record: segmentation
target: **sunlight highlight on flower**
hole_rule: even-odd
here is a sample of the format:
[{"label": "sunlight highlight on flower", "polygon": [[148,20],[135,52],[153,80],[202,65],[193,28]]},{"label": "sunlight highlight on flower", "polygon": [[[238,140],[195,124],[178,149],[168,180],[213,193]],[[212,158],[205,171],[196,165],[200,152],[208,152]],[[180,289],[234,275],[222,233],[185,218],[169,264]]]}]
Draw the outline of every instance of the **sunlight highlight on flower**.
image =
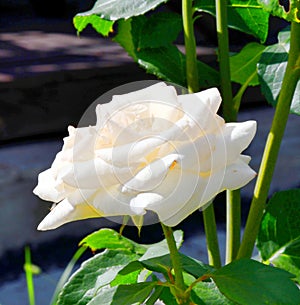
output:
[{"label": "sunlight highlight on flower", "polygon": [[130,216],[136,225],[140,225],[147,214],[147,210],[156,213],[159,219],[147,220],[147,224],[159,221],[169,226],[175,226],[199,208],[203,207],[220,192],[226,189],[236,189],[242,187],[255,177],[255,173],[248,165],[250,158],[241,154],[248,146],[256,133],[256,121],[250,121],[239,123],[226,123],[217,113],[221,100],[218,90],[213,88],[194,94],[178,95],[175,88],[161,82],[144,89],[121,95],[114,95],[110,103],[100,104],[96,107],[97,121],[95,125],[87,127],[69,127],[69,136],[65,138],[62,151],[58,153],[50,169],[41,173],[34,193],[43,199],[57,204],[39,225],[38,230],[52,229],[71,221],[95,217]]}]

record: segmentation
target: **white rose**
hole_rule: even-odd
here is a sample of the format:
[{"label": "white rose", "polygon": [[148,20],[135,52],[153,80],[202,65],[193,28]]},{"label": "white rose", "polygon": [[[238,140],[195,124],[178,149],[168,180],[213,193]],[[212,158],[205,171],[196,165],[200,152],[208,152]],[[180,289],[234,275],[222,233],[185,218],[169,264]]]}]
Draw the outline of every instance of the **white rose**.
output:
[{"label": "white rose", "polygon": [[65,223],[76,220],[94,217],[103,217],[129,215],[136,225],[141,225],[147,210],[151,210],[157,214],[160,221],[169,226],[175,226],[193,212],[209,203],[218,193],[226,189],[237,189],[245,185],[256,175],[248,165],[250,158],[240,154],[251,142],[256,131],[256,121],[225,124],[224,120],[216,114],[221,102],[220,94],[216,88],[193,94],[177,95],[175,88],[164,83],[158,83],[147,88],[127,94],[113,96],[111,103],[96,105],[97,122],[95,126],[79,128],[69,127],[69,136],[65,138],[62,151],[58,153],[50,169],[40,174],[34,193],[43,199],[57,204],[39,225],[38,230],[53,229]]}]

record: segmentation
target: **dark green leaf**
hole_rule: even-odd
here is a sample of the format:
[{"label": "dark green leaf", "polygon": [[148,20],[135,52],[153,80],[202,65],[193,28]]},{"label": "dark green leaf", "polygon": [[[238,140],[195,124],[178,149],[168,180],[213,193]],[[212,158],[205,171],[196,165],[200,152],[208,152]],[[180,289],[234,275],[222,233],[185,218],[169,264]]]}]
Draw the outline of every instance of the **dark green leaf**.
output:
[{"label": "dark green leaf", "polygon": [[[163,46],[155,48],[138,48],[144,32],[140,30],[145,26],[146,20],[146,16],[141,16],[125,21],[122,20],[118,22],[119,30],[117,35],[114,40],[118,42],[126,50],[130,56],[144,68],[145,68],[147,72],[153,74],[159,78],[182,86],[186,86],[186,78],[185,65],[186,59],[184,54],[180,52],[178,48],[170,43],[168,46]],[[218,85],[219,83],[219,76],[218,72],[202,62],[198,61],[198,69],[200,82],[199,84],[200,88],[205,88]],[[158,45],[154,36],[152,41],[148,40],[148,44]]]},{"label": "dark green leaf", "polygon": [[263,51],[266,47],[262,45],[257,43],[249,43],[237,54],[230,57],[231,80],[242,85],[247,82],[249,86],[254,86],[259,84],[257,73],[257,64]]},{"label": "dark green leaf", "polygon": [[[137,261],[130,262],[127,266],[122,269],[119,273],[124,275],[129,274],[133,272],[142,270],[145,268],[152,271],[164,274],[168,274],[168,271],[172,269],[172,265],[171,261],[170,254],[160,255],[162,256],[156,256],[160,254],[158,252],[154,257],[152,254],[151,258],[147,258],[143,256]],[[206,265],[199,261],[180,253],[180,258],[183,270],[195,278],[199,278],[205,274],[212,272],[214,270],[210,266]]]},{"label": "dark green leaf", "polygon": [[176,46],[172,46],[168,47],[165,47],[153,49],[144,49],[136,54],[138,58],[138,63],[149,73],[154,75],[160,79],[174,83],[182,86],[186,86],[185,63],[185,59],[183,54],[178,50]]},{"label": "dark green leaf", "polygon": [[182,29],[182,19],[180,15],[173,13],[160,12],[152,15],[148,18],[146,18],[144,23],[140,30],[139,40],[137,46],[138,49],[149,48],[155,48],[167,46],[171,43],[175,41],[179,33]]},{"label": "dark green leaf", "polygon": [[296,275],[297,282],[300,282],[300,189],[295,189],[276,193],[270,200],[268,204],[263,218],[258,236],[257,245],[261,256],[264,261],[286,270]]},{"label": "dark green leaf", "polygon": [[106,287],[98,292],[98,294],[94,299],[87,304],[89,305],[127,305],[140,304],[144,302],[148,297],[152,291],[156,284],[155,282],[147,282],[143,283],[139,283],[128,285],[121,285],[110,288]]},{"label": "dark green leaf", "polygon": [[163,304],[172,305],[178,305],[178,304],[174,296],[171,292],[169,288],[170,287],[164,287],[162,290],[161,295],[160,293],[159,299],[165,303]]},{"label": "dark green leaf", "polygon": [[107,250],[84,262],[80,268],[73,275],[66,284],[60,294],[58,300],[57,305],[68,305],[72,304],[81,305],[85,305],[97,295],[99,289],[109,284],[116,276],[121,269],[130,262],[136,260],[139,256],[124,250]]},{"label": "dark green leaf", "polygon": [[[276,105],[281,88],[283,79],[285,73],[290,45],[290,31],[286,29],[285,31],[280,32],[278,38],[279,42],[266,48],[262,54],[258,64],[258,70],[259,80],[261,85],[261,89],[266,98],[268,102],[274,106]],[[291,108],[291,112],[300,115],[300,81],[299,79],[293,98]]]},{"label": "dark green leaf", "polygon": [[300,4],[299,0],[287,0],[283,1],[275,0],[258,0],[258,3],[260,3],[266,11],[271,13],[272,15],[280,17],[290,21],[300,22],[300,14],[299,10],[300,8]]},{"label": "dark green leaf", "polygon": [[108,248],[106,249],[123,250],[129,251],[133,253],[142,254],[148,249],[145,247],[128,239],[121,235],[117,232],[112,229],[105,228],[95,232],[87,236],[81,241],[79,245],[89,247],[93,251]]},{"label": "dark green leaf", "polygon": [[91,24],[96,31],[100,34],[104,36],[108,36],[108,34],[113,31],[112,30],[114,22],[112,21],[102,19],[98,16],[97,15],[83,16],[78,16],[78,15],[73,18],[73,23],[78,33],[78,34],[87,27],[88,24]]},{"label": "dark green leaf", "polygon": [[164,288],[163,286],[156,286],[155,288],[154,286],[154,290],[153,292],[149,298],[146,302],[145,305],[153,305],[157,304],[156,302],[162,293]]},{"label": "dark green leaf", "polygon": [[216,271],[211,274],[211,277],[214,281],[221,292],[229,299],[239,304],[249,305],[275,304],[280,305],[299,305],[300,297],[300,291],[296,285],[291,280],[292,275],[286,271],[257,262],[253,260],[246,259],[242,259],[233,262]]},{"label": "dark green leaf", "polygon": [[121,0],[123,1],[117,0],[98,0],[92,9],[86,12],[78,14],[80,16],[86,16],[90,15],[95,14],[103,18],[108,20],[112,20],[127,19],[133,16],[141,15],[153,9],[163,2],[167,2],[167,0]]},{"label": "dark green leaf", "polygon": [[[268,25],[269,13],[268,13],[262,9],[261,5],[258,4],[256,0],[228,0],[228,26],[246,33],[253,35],[258,38],[259,38],[262,43],[266,40],[268,32]],[[198,11],[206,12],[215,16],[216,12],[215,5],[215,1],[207,0],[195,0],[195,6]]]},{"label": "dark green leaf", "polygon": [[182,263],[183,270],[189,274],[190,274],[196,278],[198,278],[204,275],[204,274],[212,272],[214,269],[210,266],[203,263],[202,262],[190,257],[180,253],[181,265]]}]

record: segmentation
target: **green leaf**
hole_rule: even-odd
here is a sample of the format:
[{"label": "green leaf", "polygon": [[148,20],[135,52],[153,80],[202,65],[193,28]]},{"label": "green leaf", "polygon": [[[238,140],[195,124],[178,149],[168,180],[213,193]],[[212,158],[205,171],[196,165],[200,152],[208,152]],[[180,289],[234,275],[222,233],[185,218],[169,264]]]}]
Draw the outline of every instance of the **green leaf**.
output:
[{"label": "green leaf", "polygon": [[[268,25],[269,13],[262,9],[261,5],[258,4],[256,0],[228,0],[228,26],[241,31],[252,35],[260,39],[261,42],[265,42],[268,32]],[[215,2],[210,0],[195,0],[195,6],[198,11],[203,11],[215,16],[216,14]]]},{"label": "green leaf", "polygon": [[[118,273],[124,275],[137,271],[141,271],[145,268],[151,271],[161,273],[167,275],[168,271],[172,269],[172,265],[171,261],[170,254],[167,254],[159,256],[158,252],[155,256],[151,256],[151,258],[145,258],[145,256],[140,257],[138,261],[131,262]],[[183,270],[194,277],[194,278],[198,278],[204,275],[213,271],[211,267],[181,253],[180,254],[180,258]]]},{"label": "green leaf", "polygon": [[297,282],[300,282],[300,189],[295,189],[276,193],[270,200],[268,204],[263,218],[258,236],[257,245],[262,259],[266,262],[286,270],[296,275]]},{"label": "green leaf", "polygon": [[292,275],[285,271],[274,267],[268,266],[253,260],[246,259],[242,259],[233,262],[227,265],[211,274],[211,277],[214,281],[221,292],[229,299],[239,304],[248,305],[274,304],[280,305],[299,305],[300,295],[300,291],[296,285],[291,280]]},{"label": "green leaf", "polygon": [[124,250],[139,254],[144,254],[148,247],[143,246],[128,239],[121,235],[117,232],[112,229],[104,228],[89,235],[84,238],[79,244],[81,246],[85,246],[91,248],[92,251],[100,250],[105,248],[113,250]]},{"label": "green leaf", "polygon": [[[268,102],[274,106],[276,106],[287,64],[288,56],[290,45],[290,31],[287,29],[279,33],[278,38],[279,42],[276,44],[267,47],[263,52],[259,61],[258,66],[258,74],[262,92],[265,96]],[[293,98],[291,108],[291,112],[300,115],[300,81],[299,79]]]},{"label": "green leaf", "polygon": [[160,12],[150,16],[149,18],[145,18],[145,20],[142,27],[140,28],[139,39],[137,46],[138,49],[147,48],[156,48],[164,46],[167,46],[174,41],[175,41],[179,33],[182,29],[182,19],[180,15],[175,13],[165,12]]},{"label": "green leaf", "polygon": [[[228,299],[220,292],[218,288],[214,282],[200,282],[192,290],[197,297],[203,302],[201,303],[197,302],[196,304],[202,305],[232,305],[237,304],[232,302]],[[192,293],[192,299],[196,298],[195,297]]]},{"label": "green leaf", "polygon": [[257,73],[257,64],[263,51],[266,47],[262,45],[257,43],[249,43],[237,54],[230,57],[230,62],[231,80],[242,85],[248,82],[248,85],[254,86],[259,84]]},{"label": "green leaf", "polygon": [[[160,39],[156,39],[155,35],[149,35],[147,39],[147,45],[161,46],[155,48],[149,47],[140,48],[142,44],[144,33],[143,29],[147,23],[147,18],[144,16],[139,16],[125,21],[121,19],[118,23],[118,33],[114,39],[117,42],[126,50],[131,57],[149,73],[153,74],[159,78],[182,86],[186,86],[186,76],[185,65],[186,59],[184,54],[180,52],[176,46],[171,44],[170,39],[165,38],[165,41],[169,41],[168,45],[162,45],[163,43]],[[199,87],[204,88],[219,85],[219,75],[217,71],[202,62],[197,61],[200,82]],[[156,27],[164,27],[165,23],[161,24]],[[163,21],[158,18],[157,21]]]},{"label": "green leaf", "polygon": [[92,9],[83,13],[78,14],[77,16],[86,16],[90,15],[95,14],[103,18],[108,20],[112,20],[127,19],[133,16],[141,15],[153,9],[162,3],[168,0],[121,0],[123,1],[117,0],[98,0]]},{"label": "green leaf", "polygon": [[96,15],[84,16],[80,16],[78,15],[73,18],[73,22],[74,26],[76,29],[78,34],[84,30],[87,26],[89,24],[91,24],[96,31],[104,36],[108,36],[109,33],[113,31],[113,26],[114,22],[112,21],[102,19],[98,16]]},{"label": "green leaf", "polygon": [[178,304],[175,297],[174,296],[171,292],[169,287],[165,287],[161,290],[163,291],[160,293],[159,299],[165,303],[163,304],[172,305],[178,305]]},{"label": "green leaf", "polygon": [[98,294],[94,299],[87,304],[89,305],[127,305],[140,304],[144,302],[148,297],[156,285],[156,282],[146,282],[144,283],[139,283],[128,285],[121,285],[110,288],[106,287],[100,290]]},{"label": "green leaf", "polygon": [[202,262],[190,257],[180,253],[181,265],[182,263],[183,270],[189,274],[190,274],[196,278],[198,278],[204,275],[204,274],[212,272],[214,269],[210,266],[203,263]]},{"label": "green leaf", "polygon": [[[169,253],[169,249],[168,246],[166,239],[163,239],[163,240],[157,243],[145,245],[145,244],[141,245],[147,249],[141,258],[142,259],[144,260],[159,256],[161,256]],[[183,242],[183,231],[179,230],[177,230],[173,232],[173,235],[178,249],[180,248]]]},{"label": "green leaf", "polygon": [[85,305],[94,298],[95,298],[100,288],[109,284],[117,275],[120,270],[130,262],[136,260],[139,256],[124,250],[107,250],[84,262],[80,268],[73,274],[60,293],[58,300],[57,305],[67,305],[72,304],[81,305]]},{"label": "green leaf", "polygon": [[280,17],[290,21],[300,22],[300,1],[298,0],[289,0],[285,1],[271,0],[257,0],[267,12],[271,13],[272,15]]},{"label": "green leaf", "polygon": [[149,73],[154,75],[160,79],[174,83],[182,86],[186,86],[185,63],[185,59],[183,54],[178,50],[176,46],[172,46],[168,47],[164,47],[153,49],[144,49],[136,54],[138,58],[137,62]]}]

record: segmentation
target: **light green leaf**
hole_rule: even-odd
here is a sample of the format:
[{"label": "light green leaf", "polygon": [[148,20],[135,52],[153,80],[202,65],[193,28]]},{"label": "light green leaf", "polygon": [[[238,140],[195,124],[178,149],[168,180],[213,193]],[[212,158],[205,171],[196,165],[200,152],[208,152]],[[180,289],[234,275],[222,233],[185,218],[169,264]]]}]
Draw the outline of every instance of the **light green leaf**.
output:
[{"label": "light green leaf", "polygon": [[259,84],[257,73],[257,64],[263,51],[266,47],[262,45],[257,43],[249,43],[237,54],[230,57],[230,62],[231,80],[242,85],[248,82],[248,85],[254,86]]},{"label": "light green leaf", "polygon": [[[268,102],[274,106],[276,106],[287,64],[288,56],[290,45],[290,31],[286,29],[278,34],[278,43],[267,47],[263,52],[259,61],[258,66],[258,74],[262,92],[265,96]],[[300,81],[299,79],[293,98],[291,108],[291,112],[300,115]]]},{"label": "light green leaf", "polygon": [[300,282],[300,189],[295,189],[276,193],[270,200],[268,204],[263,218],[258,236],[257,245],[262,259],[266,262],[286,270],[294,274],[298,282]]},{"label": "light green leaf", "polygon": [[162,3],[168,0],[121,0],[123,1],[117,0],[98,0],[92,9],[83,13],[78,14],[77,16],[86,16],[94,14],[100,16],[100,17],[108,20],[112,20],[127,19],[133,16],[141,15],[153,9]]},{"label": "light green leaf", "polygon": [[[228,0],[228,26],[241,31],[252,35],[260,39],[261,43],[266,40],[268,32],[268,25],[269,13],[262,9],[261,5],[255,0]],[[207,0],[195,0],[195,6],[198,11],[203,11],[215,16],[216,12],[215,5],[215,1]]]},{"label": "light green leaf", "polygon": [[199,282],[193,289],[192,299],[194,299],[196,294],[196,296],[203,302],[201,303],[197,303],[195,304],[204,305],[232,305],[237,304],[232,302],[228,299],[222,294],[221,293],[218,288],[214,282]]},{"label": "light green leaf", "polygon": [[280,305],[299,305],[300,295],[300,291],[291,279],[292,275],[285,271],[274,267],[268,266],[253,260],[246,259],[242,259],[233,262],[219,269],[212,273],[211,277],[214,281],[221,292],[229,299],[239,304],[249,305],[275,304]]},{"label": "light green leaf", "polygon": [[81,305],[85,305],[96,297],[100,288],[109,284],[117,275],[120,270],[130,262],[139,258],[139,255],[123,250],[107,250],[84,262],[80,268],[75,272],[66,284],[59,295],[57,305],[68,305],[72,304]]},{"label": "light green leaf", "polygon": [[78,15],[73,18],[73,22],[74,26],[76,29],[78,34],[84,30],[87,26],[89,24],[91,24],[96,31],[100,34],[104,36],[108,36],[109,33],[113,31],[113,26],[114,22],[112,21],[102,19],[98,16],[96,15],[84,16],[80,16]]},{"label": "light green leaf", "polygon": [[129,251],[133,253],[142,254],[148,249],[145,247],[128,239],[121,235],[117,232],[112,229],[105,228],[90,234],[83,239],[79,244],[81,246],[85,246],[91,248],[92,251],[100,250],[105,248],[113,250],[124,250]]},{"label": "light green leaf", "polygon": [[140,304],[144,302],[149,296],[153,289],[156,285],[156,282],[146,282],[144,283],[139,283],[128,285],[121,285],[110,288],[111,287],[106,287],[98,292],[98,294],[94,299],[87,304],[89,305],[127,305]]},{"label": "light green leaf", "polygon": [[298,0],[288,0],[284,1],[274,0],[257,0],[263,7],[266,11],[271,13],[272,15],[280,17],[290,21],[300,22],[300,1]]}]

